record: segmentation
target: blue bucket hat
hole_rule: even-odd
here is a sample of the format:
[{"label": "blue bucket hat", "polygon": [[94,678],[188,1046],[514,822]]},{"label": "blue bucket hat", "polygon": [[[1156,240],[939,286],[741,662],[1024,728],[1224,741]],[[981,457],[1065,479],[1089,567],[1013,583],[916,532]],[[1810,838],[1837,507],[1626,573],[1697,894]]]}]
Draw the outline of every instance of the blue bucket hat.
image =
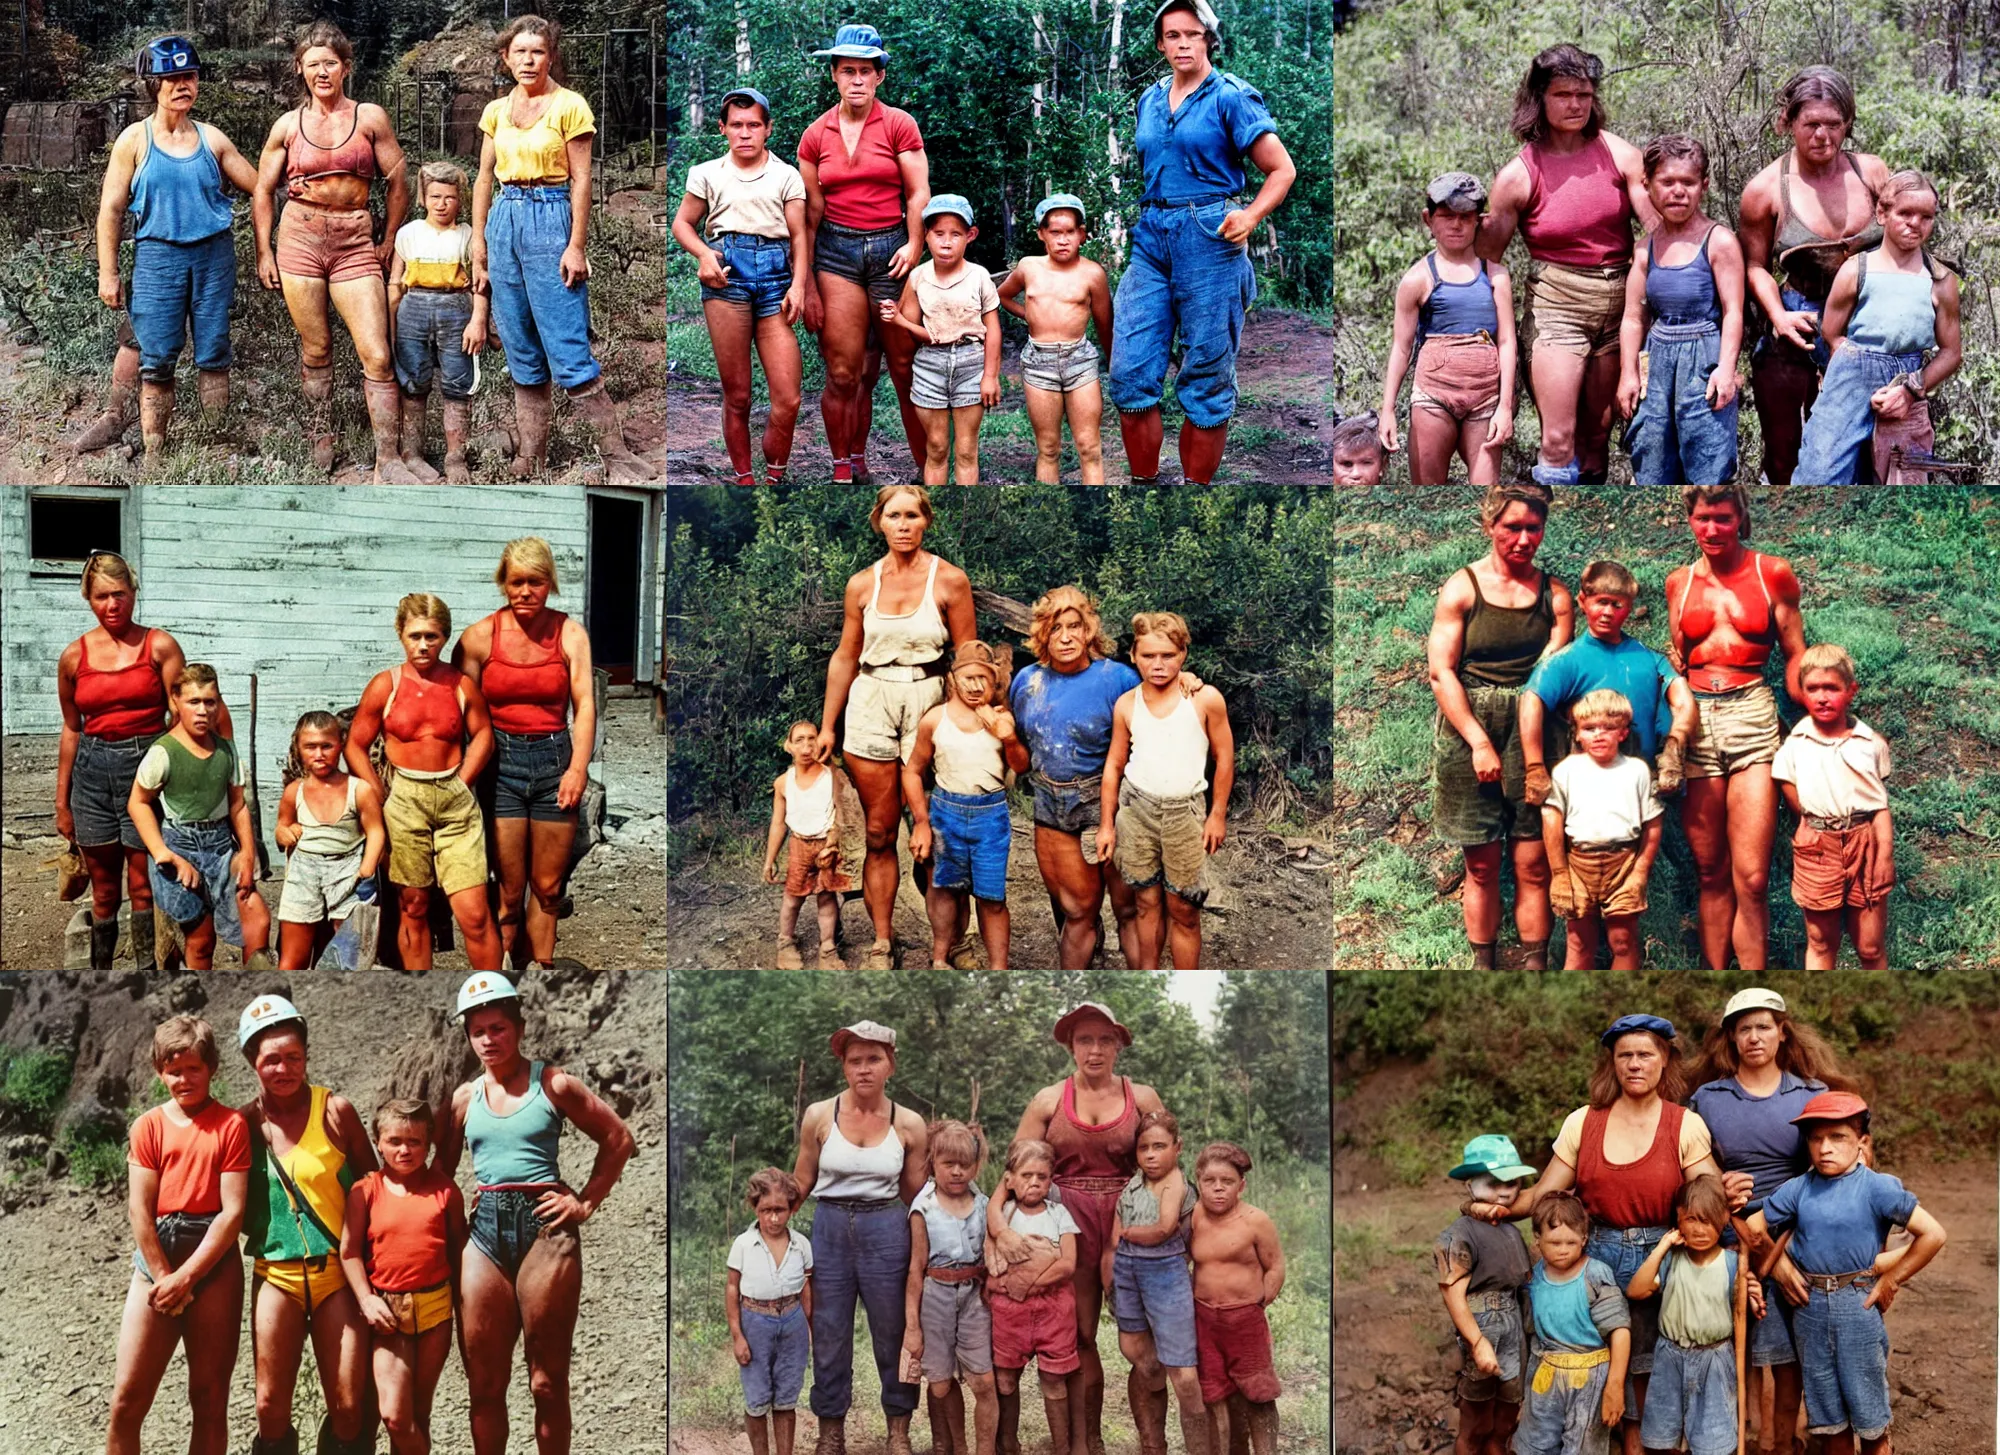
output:
[{"label": "blue bucket hat", "polygon": [[924,209],[922,216],[925,223],[939,215],[953,215],[959,217],[969,228],[976,225],[973,210],[968,200],[959,194],[936,194]]},{"label": "blue bucket hat", "polygon": [[1462,1164],[1450,1170],[1448,1176],[1456,1180],[1467,1180],[1483,1175],[1505,1182],[1538,1176],[1534,1169],[1524,1164],[1510,1138],[1497,1134],[1485,1134],[1474,1138],[1465,1145]]},{"label": "blue bucket hat", "polygon": [[874,27],[864,24],[848,24],[838,28],[833,43],[827,48],[813,51],[814,57],[853,58],[886,62],[887,53],[880,34]]},{"label": "blue bucket hat", "polygon": [[1600,1044],[1608,1048],[1614,1046],[1618,1038],[1629,1033],[1639,1031],[1651,1032],[1671,1041],[1676,1037],[1676,1029],[1670,1021],[1650,1014],[1633,1014],[1620,1017],[1609,1025],[1600,1038]]},{"label": "blue bucket hat", "polygon": [[1072,210],[1076,212],[1080,225],[1087,219],[1086,209],[1080,198],[1068,193],[1056,193],[1045,198],[1037,205],[1034,215],[1035,226],[1040,227],[1048,213],[1055,210]]},{"label": "blue bucket hat", "polygon": [[771,120],[771,108],[767,97],[757,89],[745,86],[732,89],[723,96],[718,104],[718,114],[725,118],[731,102],[737,100],[747,100],[758,106],[767,122]]}]

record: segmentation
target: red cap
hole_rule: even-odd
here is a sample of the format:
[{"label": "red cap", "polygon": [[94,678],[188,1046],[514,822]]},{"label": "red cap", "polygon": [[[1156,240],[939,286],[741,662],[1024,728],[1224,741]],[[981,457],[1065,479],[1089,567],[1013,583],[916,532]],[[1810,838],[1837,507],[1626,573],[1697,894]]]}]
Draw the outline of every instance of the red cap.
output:
[{"label": "red cap", "polygon": [[1801,1114],[1791,1120],[1795,1124],[1815,1120],[1843,1120],[1856,1117],[1867,1117],[1870,1108],[1861,1097],[1848,1092],[1828,1091],[1814,1096],[1805,1106]]}]

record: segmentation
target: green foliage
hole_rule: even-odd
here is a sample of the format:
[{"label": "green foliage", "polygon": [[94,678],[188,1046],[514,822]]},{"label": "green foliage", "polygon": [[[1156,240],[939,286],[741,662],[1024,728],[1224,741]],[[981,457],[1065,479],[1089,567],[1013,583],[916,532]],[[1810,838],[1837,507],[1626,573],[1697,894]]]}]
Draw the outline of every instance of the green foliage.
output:
[{"label": "green foliage", "polygon": [[70,1085],[74,1057],[67,1053],[0,1047],[0,1128],[8,1128],[45,1135],[52,1126]]},{"label": "green foliage", "polygon": [[69,1161],[69,1174],[72,1180],[85,1187],[102,1190],[122,1186],[126,1180],[126,1143],[123,1135],[86,1126],[67,1129],[58,1141]]}]

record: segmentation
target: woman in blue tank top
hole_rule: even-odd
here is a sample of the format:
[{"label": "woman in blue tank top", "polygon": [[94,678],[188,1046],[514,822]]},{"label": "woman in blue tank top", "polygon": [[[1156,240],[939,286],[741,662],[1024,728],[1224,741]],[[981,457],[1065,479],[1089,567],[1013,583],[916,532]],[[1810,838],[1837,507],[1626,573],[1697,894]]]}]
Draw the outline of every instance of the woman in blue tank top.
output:
[{"label": "woman in blue tank top", "polygon": [[[446,1177],[454,1177],[462,1151],[470,1149],[477,1188],[459,1274],[463,1342],[475,1448],[499,1450],[507,1447],[507,1395],[515,1345],[525,1326],[536,1331],[525,1347],[535,1402],[538,1446],[544,1455],[570,1450],[569,1367],[582,1280],[579,1230],[615,1186],[636,1144],[619,1115],[576,1078],[556,1067],[520,1054],[523,1011],[514,984],[495,972],[479,972],[466,979],[458,995],[457,1012],[482,1067],[481,1076],[457,1088],[435,1162]],[[559,1173],[558,1146],[565,1121],[597,1144],[590,1175],[581,1192],[572,1192]]]}]

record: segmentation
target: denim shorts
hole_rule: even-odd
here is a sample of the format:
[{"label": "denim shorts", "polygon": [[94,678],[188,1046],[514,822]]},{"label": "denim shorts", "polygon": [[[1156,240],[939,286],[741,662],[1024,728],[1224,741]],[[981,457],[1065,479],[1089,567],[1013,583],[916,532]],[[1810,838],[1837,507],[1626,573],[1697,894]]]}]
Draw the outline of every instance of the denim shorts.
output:
[{"label": "denim shorts", "polygon": [[1237,407],[1236,363],[1245,314],[1256,293],[1255,273],[1244,244],[1226,242],[1218,235],[1221,224],[1236,204],[1226,198],[1204,204],[1143,208],[1131,235],[1132,259],[1117,285],[1109,392],[1114,405],[1124,413],[1144,412],[1159,406],[1175,338],[1182,349],[1175,393],[1187,419],[1199,429],[1226,424]]},{"label": "denim shorts", "polygon": [[489,263],[491,316],[512,380],[520,386],[538,386],[554,380],[568,390],[581,389],[599,378],[601,369],[589,346],[588,282],[565,286],[559,262],[568,245],[573,215],[567,185],[524,187],[504,184],[488,214],[485,233]]},{"label": "denim shorts", "polygon": [[1688,1455],[1732,1455],[1736,1448],[1736,1392],[1733,1342],[1728,1339],[1700,1348],[1686,1348],[1663,1336],[1657,1341],[1641,1426],[1642,1443],[1649,1448],[1675,1450],[1684,1436]]},{"label": "denim shorts", "polygon": [[71,772],[69,802],[77,844],[82,847],[121,845],[125,848],[144,851],[145,846],[127,812],[127,804],[139,764],[157,735],[146,733],[129,739],[108,740],[88,735],[80,736]]},{"label": "denim shorts", "polygon": [[140,346],[142,375],[155,383],[170,383],[179,354],[192,328],[196,367],[205,370],[227,370],[232,362],[228,318],[234,300],[237,260],[232,234],[226,230],[196,243],[178,243],[140,238],[135,247],[133,276],[129,297],[132,328]]},{"label": "denim shorts", "polygon": [[951,409],[979,406],[985,366],[985,340],[966,339],[950,345],[921,345],[916,349],[910,395],[912,405],[925,409]]},{"label": "denim shorts", "polygon": [[434,374],[441,375],[444,397],[464,401],[472,397],[475,375],[473,358],[463,350],[463,334],[473,315],[472,294],[465,290],[447,291],[420,289],[404,292],[396,312],[395,371],[403,393],[414,396],[428,395]]},{"label": "denim shorts", "polygon": [[1089,338],[1066,344],[1043,344],[1031,340],[1023,347],[1020,356],[1024,386],[1051,392],[1070,393],[1098,383],[1100,352]]},{"label": "denim shorts", "polygon": [[1474,1363],[1470,1347],[1460,1335],[1458,1341],[1463,1366],[1459,1376],[1456,1393],[1459,1401],[1480,1402],[1496,1399],[1517,1405],[1521,1402],[1524,1380],[1525,1331],[1518,1297],[1510,1295],[1505,1307],[1497,1308],[1474,1306],[1469,1310],[1476,1325],[1492,1347],[1499,1366],[1498,1375],[1482,1375]]},{"label": "denim shorts", "polygon": [[792,266],[790,239],[774,239],[753,234],[721,233],[707,240],[729,272],[729,282],[720,290],[701,283],[700,291],[703,301],[716,300],[750,305],[757,321],[780,312],[783,299],[790,286]]},{"label": "denim shorts", "polygon": [[562,810],[556,805],[559,784],[571,761],[572,741],[569,729],[552,735],[516,735],[494,728],[496,774],[493,812],[496,819],[527,819],[548,822],[575,822],[577,809]]},{"label": "denim shorts", "polygon": [[1589,1368],[1579,1389],[1572,1387],[1566,1371],[1555,1370],[1548,1389],[1538,1392],[1534,1387],[1543,1365],[1536,1359],[1532,1364],[1522,1402],[1519,1422],[1511,1449],[1515,1455],[1611,1455],[1611,1432],[1601,1421],[1602,1403],[1610,1371],[1609,1360]]},{"label": "denim shorts", "polygon": [[1861,1306],[1876,1279],[1867,1276],[1831,1294],[1811,1289],[1807,1304],[1793,1310],[1793,1327],[1799,1354],[1809,1434],[1833,1434],[1851,1427],[1859,1439],[1875,1439],[1888,1429],[1892,1419],[1887,1376],[1889,1341],[1881,1310]]},{"label": "denim shorts", "polygon": [[[1619,1289],[1624,1289],[1667,1230],[1659,1226],[1624,1229],[1594,1226],[1586,1245],[1587,1255],[1600,1261],[1612,1270]],[[1630,1351],[1626,1387],[1626,1405],[1629,1410],[1636,1406],[1633,1376],[1651,1373],[1656,1343],[1661,1296],[1657,1293],[1649,1299],[1627,1299],[1630,1316]]]},{"label": "denim shorts", "polygon": [[1160,1364],[1188,1369],[1197,1365],[1193,1286],[1183,1251],[1152,1257],[1134,1255],[1122,1244],[1114,1254],[1111,1299],[1113,1314],[1121,1333],[1151,1332]]},{"label": "denim shorts", "polygon": [[1767,1284],[1766,1312],[1760,1319],[1751,1313],[1750,1342],[1747,1362],[1752,1366],[1760,1368],[1798,1363],[1792,1328],[1793,1308],[1772,1286]]},{"label": "denim shorts", "polygon": [[218,940],[240,948],[243,941],[232,860],[238,849],[232,824],[227,820],[185,822],[164,820],[161,833],[168,848],[195,866],[201,878],[194,890],[184,887],[172,871],[150,860],[149,873],[156,905],[184,929],[191,929],[212,914]]},{"label": "denim shorts", "polygon": [[534,1209],[550,1188],[491,1188],[480,1190],[468,1224],[468,1239],[501,1271],[512,1279],[538,1238],[576,1248],[581,1242],[574,1227],[566,1226],[552,1231],[544,1227]]},{"label": "denim shorts", "polygon": [[890,276],[889,267],[894,254],[909,242],[907,228],[901,225],[874,231],[862,231],[823,221],[816,234],[814,268],[865,288],[871,303],[901,299],[906,279]]},{"label": "denim shorts", "polygon": [[773,1411],[793,1412],[801,1394],[809,1353],[809,1325],[802,1304],[795,1304],[782,1314],[771,1314],[744,1307],[740,1313],[742,1332],[751,1350],[750,1362],[738,1370],[747,1415],[757,1417]]},{"label": "denim shorts", "polygon": [[934,788],[929,798],[929,814],[933,837],[933,887],[958,891],[969,886],[978,899],[1005,901],[1008,859],[1011,842],[1011,824],[1004,790],[974,795],[961,795]]}]

